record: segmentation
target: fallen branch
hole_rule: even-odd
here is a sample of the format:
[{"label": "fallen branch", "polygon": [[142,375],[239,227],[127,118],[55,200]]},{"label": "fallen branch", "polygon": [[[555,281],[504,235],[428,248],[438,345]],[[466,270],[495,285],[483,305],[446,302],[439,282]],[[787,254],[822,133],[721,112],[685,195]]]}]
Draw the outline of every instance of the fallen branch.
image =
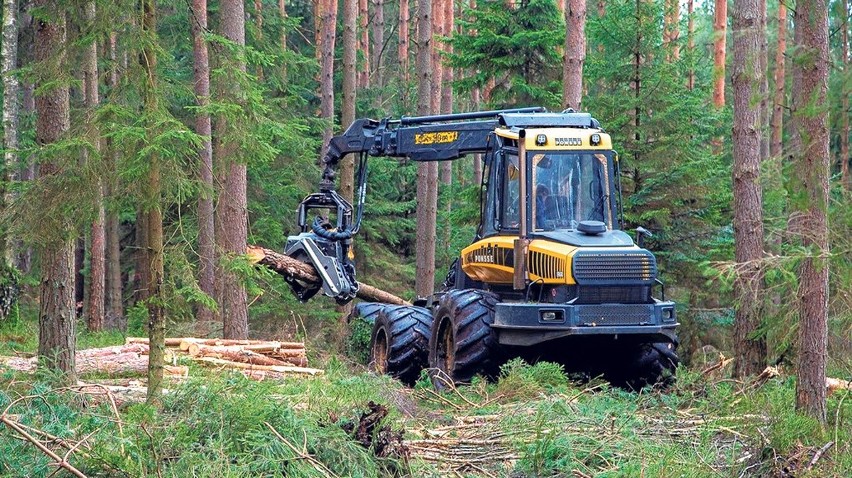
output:
[{"label": "fallen branch", "polygon": [[48,448],[22,428],[13,420],[4,415],[0,415],[0,422],[16,432],[22,437],[31,443],[46,455],[55,460],[57,466],[66,470],[70,473],[79,478],[87,478],[87,476],[68,462],[66,457],[74,450],[70,448],[64,459]]},{"label": "fallen branch", "polygon": [[809,470],[813,468],[826,451],[827,451],[834,445],[834,441],[830,441],[827,443],[817,451],[812,459],[806,469]]},{"label": "fallen branch", "polygon": [[[251,262],[268,267],[279,274],[313,284],[320,284],[321,280],[312,266],[272,250],[257,246],[247,246],[247,254]],[[372,286],[358,282],[359,289],[356,297],[369,301],[400,305],[411,305],[411,303],[395,295]]]}]

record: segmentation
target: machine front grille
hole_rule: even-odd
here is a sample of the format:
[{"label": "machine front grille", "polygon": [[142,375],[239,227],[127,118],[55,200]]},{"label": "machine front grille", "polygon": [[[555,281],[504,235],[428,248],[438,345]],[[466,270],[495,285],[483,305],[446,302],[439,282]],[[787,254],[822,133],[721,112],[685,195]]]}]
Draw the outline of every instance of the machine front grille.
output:
[{"label": "machine front grille", "polygon": [[650,252],[642,250],[623,251],[581,251],[574,255],[572,268],[574,278],[578,285],[608,285],[651,284],[657,276],[657,270],[655,258]]},{"label": "machine front grille", "polygon": [[608,303],[621,304],[627,304],[648,303],[652,302],[650,285],[638,285],[634,286],[614,286],[610,287],[594,286],[579,286],[576,303],[589,304],[604,304]]},{"label": "machine front grille", "polygon": [[634,305],[636,306],[629,306],[609,307],[605,306],[593,307],[584,307],[579,310],[579,322],[581,326],[606,326],[629,325],[647,325],[653,323],[653,314],[650,306]]}]

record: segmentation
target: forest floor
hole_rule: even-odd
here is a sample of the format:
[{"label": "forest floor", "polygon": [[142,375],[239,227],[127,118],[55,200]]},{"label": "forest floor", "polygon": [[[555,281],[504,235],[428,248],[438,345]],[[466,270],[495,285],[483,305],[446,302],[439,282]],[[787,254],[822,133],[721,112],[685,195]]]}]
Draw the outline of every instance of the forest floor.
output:
[{"label": "forest floor", "polygon": [[[794,382],[788,373],[760,382],[742,382],[681,368],[675,385],[666,390],[622,391],[597,380],[578,382],[568,379],[557,364],[543,363],[529,365],[517,360],[506,364],[497,382],[476,381],[471,385],[437,393],[425,378],[409,388],[387,377],[375,375],[337,355],[313,358],[311,365],[326,369],[324,375],[254,382],[237,373],[211,370],[188,360],[189,378],[168,382],[160,410],[143,404],[143,397],[104,393],[94,388],[62,388],[50,376],[15,373],[0,366],[0,409],[38,440],[87,476],[256,477],[260,476],[317,477],[425,476],[492,477],[591,476],[618,477],[769,477],[852,477],[852,401],[847,390],[834,393],[829,398],[829,423],[824,427],[794,412]],[[0,477],[50,477],[57,464],[18,433],[0,423]],[[0,325],[0,355],[33,350],[33,324]],[[121,334],[80,334],[80,348],[124,343]],[[139,385],[139,377],[82,376],[87,383]]]}]

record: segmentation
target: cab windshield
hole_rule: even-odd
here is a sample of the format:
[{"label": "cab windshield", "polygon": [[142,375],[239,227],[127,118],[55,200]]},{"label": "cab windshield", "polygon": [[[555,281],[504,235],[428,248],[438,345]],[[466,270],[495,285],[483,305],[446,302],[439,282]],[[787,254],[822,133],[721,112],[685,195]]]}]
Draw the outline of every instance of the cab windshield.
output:
[{"label": "cab windshield", "polygon": [[533,230],[548,231],[560,229],[575,229],[579,222],[585,220],[594,220],[603,222],[612,229],[612,222],[609,193],[608,154],[603,152],[587,153],[549,152],[545,153],[531,152],[530,156],[532,163],[532,181],[534,194],[533,209]]}]

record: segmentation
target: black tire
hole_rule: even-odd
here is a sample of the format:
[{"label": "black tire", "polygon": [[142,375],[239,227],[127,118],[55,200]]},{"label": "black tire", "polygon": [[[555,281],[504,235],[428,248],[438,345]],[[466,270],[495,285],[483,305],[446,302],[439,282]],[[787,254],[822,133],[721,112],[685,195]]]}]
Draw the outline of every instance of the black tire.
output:
[{"label": "black tire", "polygon": [[499,297],[492,293],[475,289],[452,290],[442,297],[433,324],[429,347],[429,361],[433,384],[441,389],[450,381],[456,384],[469,382],[477,373],[492,379],[496,376],[501,363],[499,345],[496,331],[491,327],[494,321],[494,310]]},{"label": "black tire", "polygon": [[668,386],[674,383],[676,369],[679,363],[679,358],[676,351],[677,343],[661,342],[636,344],[627,348],[619,357],[619,363],[611,363],[610,368],[604,375],[613,385],[637,391],[648,386]]},{"label": "black tire", "polygon": [[395,307],[386,303],[366,302],[360,302],[353,307],[348,317],[347,321],[350,323],[356,320],[362,320],[370,325],[374,324],[380,311],[387,307]]},{"label": "black tire", "polygon": [[412,306],[387,306],[378,311],[371,338],[369,367],[374,371],[387,374],[408,385],[413,385],[417,380],[421,372],[428,364],[428,346],[432,320],[432,316],[428,309]]}]

